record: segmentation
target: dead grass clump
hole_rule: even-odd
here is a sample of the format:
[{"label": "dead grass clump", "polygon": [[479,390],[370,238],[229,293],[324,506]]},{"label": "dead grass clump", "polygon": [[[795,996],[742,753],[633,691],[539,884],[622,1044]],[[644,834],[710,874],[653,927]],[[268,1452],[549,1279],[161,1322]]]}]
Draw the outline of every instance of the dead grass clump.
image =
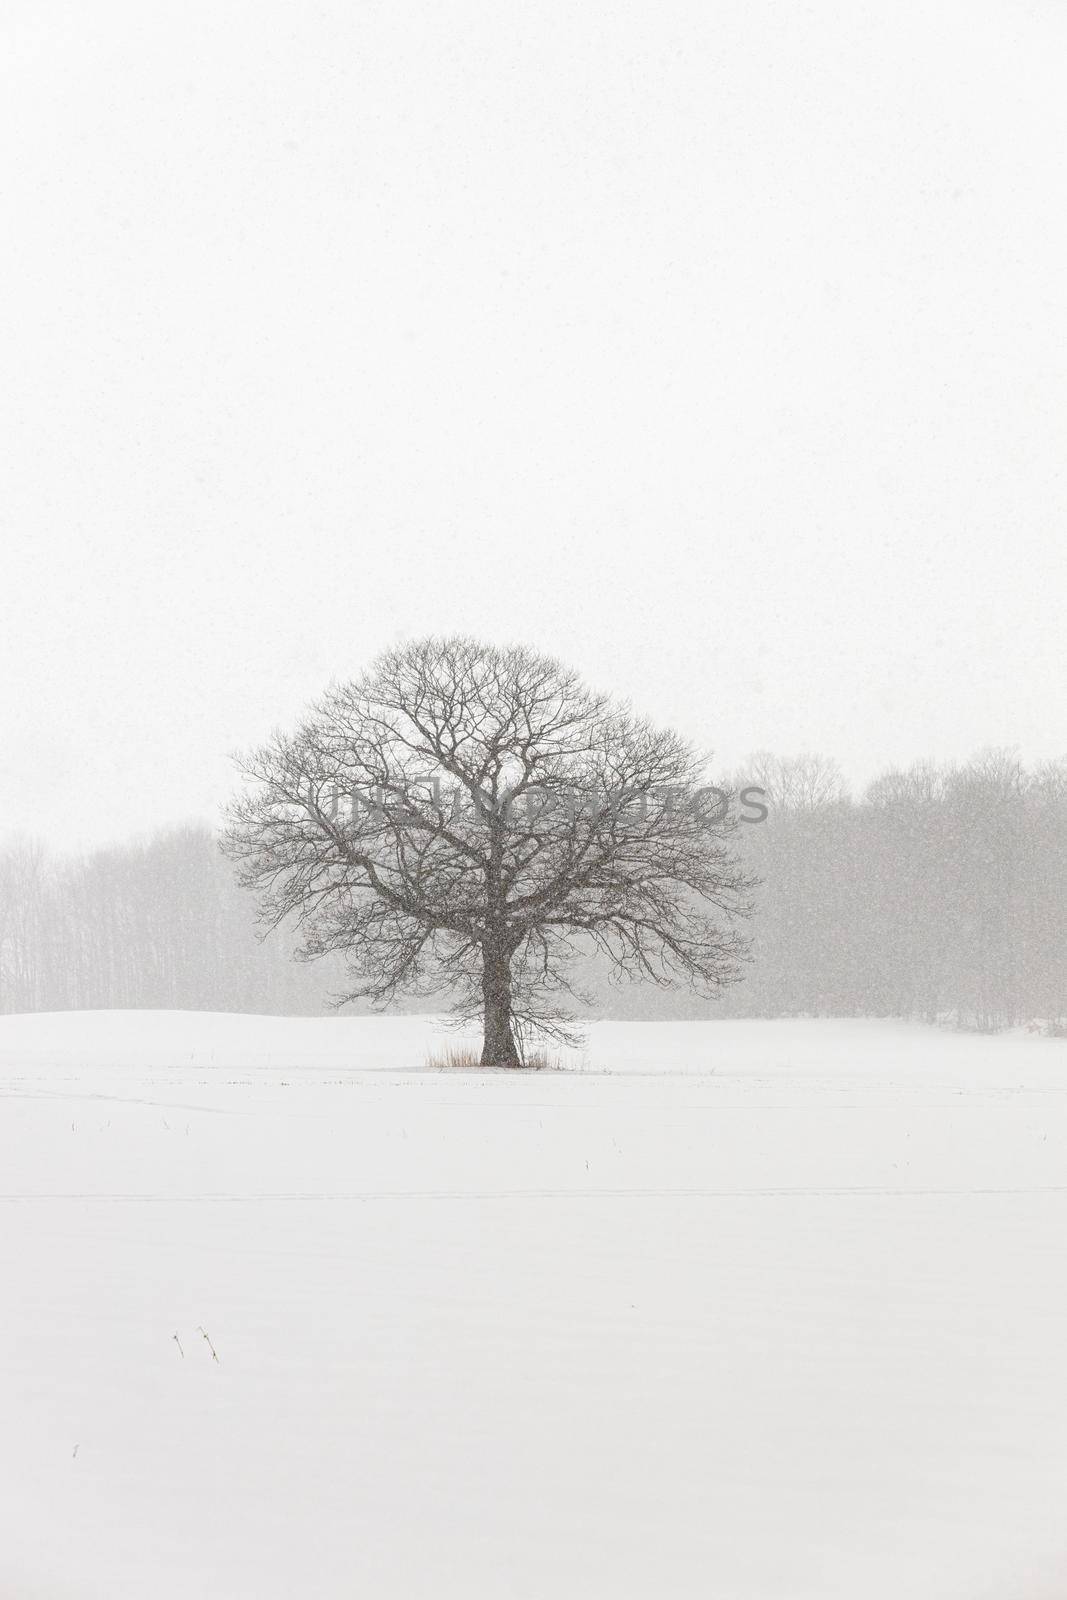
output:
[{"label": "dead grass clump", "polygon": [[[432,1070],[480,1070],[482,1065],[479,1052],[476,1047],[459,1045],[431,1052],[427,1059],[427,1067]],[[519,1070],[537,1071],[562,1069],[559,1056],[549,1054],[543,1047],[528,1051]]]},{"label": "dead grass clump", "polygon": [[528,1052],[524,1060],[524,1066],[530,1070],[561,1070],[561,1061],[559,1055],[551,1055],[543,1048],[538,1048]]},{"label": "dead grass clump", "polygon": [[474,1048],[467,1046],[452,1046],[443,1050],[431,1052],[427,1059],[427,1067],[437,1070],[460,1069],[477,1069],[480,1065],[480,1055]]}]

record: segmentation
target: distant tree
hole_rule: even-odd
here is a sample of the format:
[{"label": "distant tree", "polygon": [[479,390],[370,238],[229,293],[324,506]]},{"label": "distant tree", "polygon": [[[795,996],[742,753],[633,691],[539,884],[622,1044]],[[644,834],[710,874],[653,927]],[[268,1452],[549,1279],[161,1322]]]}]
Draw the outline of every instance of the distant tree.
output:
[{"label": "distant tree", "polygon": [[805,754],[789,757],[779,757],[763,750],[752,753],[745,764],[747,782],[762,788],[774,807],[779,810],[809,812],[843,800],[847,793],[845,782],[837,762],[832,758],[817,754]]},{"label": "distant tree", "polygon": [[419,641],[386,653],[359,680],[332,689],[298,728],[238,761],[247,785],[231,807],[224,845],[247,885],[258,892],[267,926],[293,921],[302,932],[304,958],[343,952],[356,983],[340,1001],[366,995],[382,1005],[400,993],[450,993],[459,1019],[482,1018],[484,1065],[518,1066],[530,1031],[567,1039],[571,962],[584,946],[606,956],[617,976],[641,976],[664,986],[681,980],[711,994],[737,977],[745,946],[732,921],[746,914],[750,882],[727,845],[737,819],[720,803],[703,803],[697,760],[687,743],[589,691],[572,670],[523,648],[495,649],[465,637]]},{"label": "distant tree", "polygon": [[46,868],[43,847],[35,840],[17,837],[9,841],[0,855],[0,1010],[13,1011],[34,1010],[39,1002],[40,973],[37,955],[40,938],[42,905],[46,890]]}]

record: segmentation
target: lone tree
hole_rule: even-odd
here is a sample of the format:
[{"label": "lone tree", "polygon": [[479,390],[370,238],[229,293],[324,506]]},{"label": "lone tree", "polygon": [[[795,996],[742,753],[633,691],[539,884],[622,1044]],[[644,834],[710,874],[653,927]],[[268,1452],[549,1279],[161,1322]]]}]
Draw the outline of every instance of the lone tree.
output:
[{"label": "lone tree", "polygon": [[600,950],[618,978],[642,976],[662,985],[682,980],[709,994],[737,978],[746,947],[730,921],[747,913],[750,882],[727,845],[736,822],[721,791],[701,790],[699,765],[689,745],[587,689],[572,670],[524,648],[495,649],[465,637],[429,638],[385,652],[357,681],[331,688],[295,731],[238,760],[246,785],[231,807],[223,847],[238,864],[243,883],[259,892],[264,922],[298,927],[303,960],[341,951],[356,982],[336,1003],[366,996],[381,1005],[398,994],[451,993],[459,1020],[483,1017],[483,1066],[519,1067],[529,1034],[571,1038],[563,996],[577,994],[567,977],[575,956]]}]

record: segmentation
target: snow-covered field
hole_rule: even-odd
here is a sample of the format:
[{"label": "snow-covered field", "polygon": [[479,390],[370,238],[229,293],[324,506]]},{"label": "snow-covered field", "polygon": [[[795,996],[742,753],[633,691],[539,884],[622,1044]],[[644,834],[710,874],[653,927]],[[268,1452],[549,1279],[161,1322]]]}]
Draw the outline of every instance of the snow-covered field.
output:
[{"label": "snow-covered field", "polygon": [[422,1068],[429,1048],[448,1040],[427,1019],[271,1019],[169,1012],[0,1018],[0,1258],[6,1299],[0,1329],[0,1597],[4,1600],[570,1600],[1056,1600],[1067,1592],[1067,1045],[1032,1037],[979,1038],[882,1023],[601,1023],[563,1074],[443,1074]]}]

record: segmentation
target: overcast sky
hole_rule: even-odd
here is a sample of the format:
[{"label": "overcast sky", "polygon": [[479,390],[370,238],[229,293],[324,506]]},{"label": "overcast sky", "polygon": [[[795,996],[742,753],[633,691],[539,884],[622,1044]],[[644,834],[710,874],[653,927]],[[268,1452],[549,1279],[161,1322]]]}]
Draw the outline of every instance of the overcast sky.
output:
[{"label": "overcast sky", "polygon": [[1029,759],[1067,753],[1067,552],[1063,440],[1067,415],[1067,14],[1061,2],[631,3],[344,3],[72,4],[11,0],[4,5],[2,242],[0,833],[21,828],[58,847],[100,842],[192,816],[214,818],[232,783],[226,753],[293,721],[307,701],[391,643],[428,632],[463,631],[551,651],[733,765],[755,748],[833,753],[857,784],[888,763],[1009,743]]}]

